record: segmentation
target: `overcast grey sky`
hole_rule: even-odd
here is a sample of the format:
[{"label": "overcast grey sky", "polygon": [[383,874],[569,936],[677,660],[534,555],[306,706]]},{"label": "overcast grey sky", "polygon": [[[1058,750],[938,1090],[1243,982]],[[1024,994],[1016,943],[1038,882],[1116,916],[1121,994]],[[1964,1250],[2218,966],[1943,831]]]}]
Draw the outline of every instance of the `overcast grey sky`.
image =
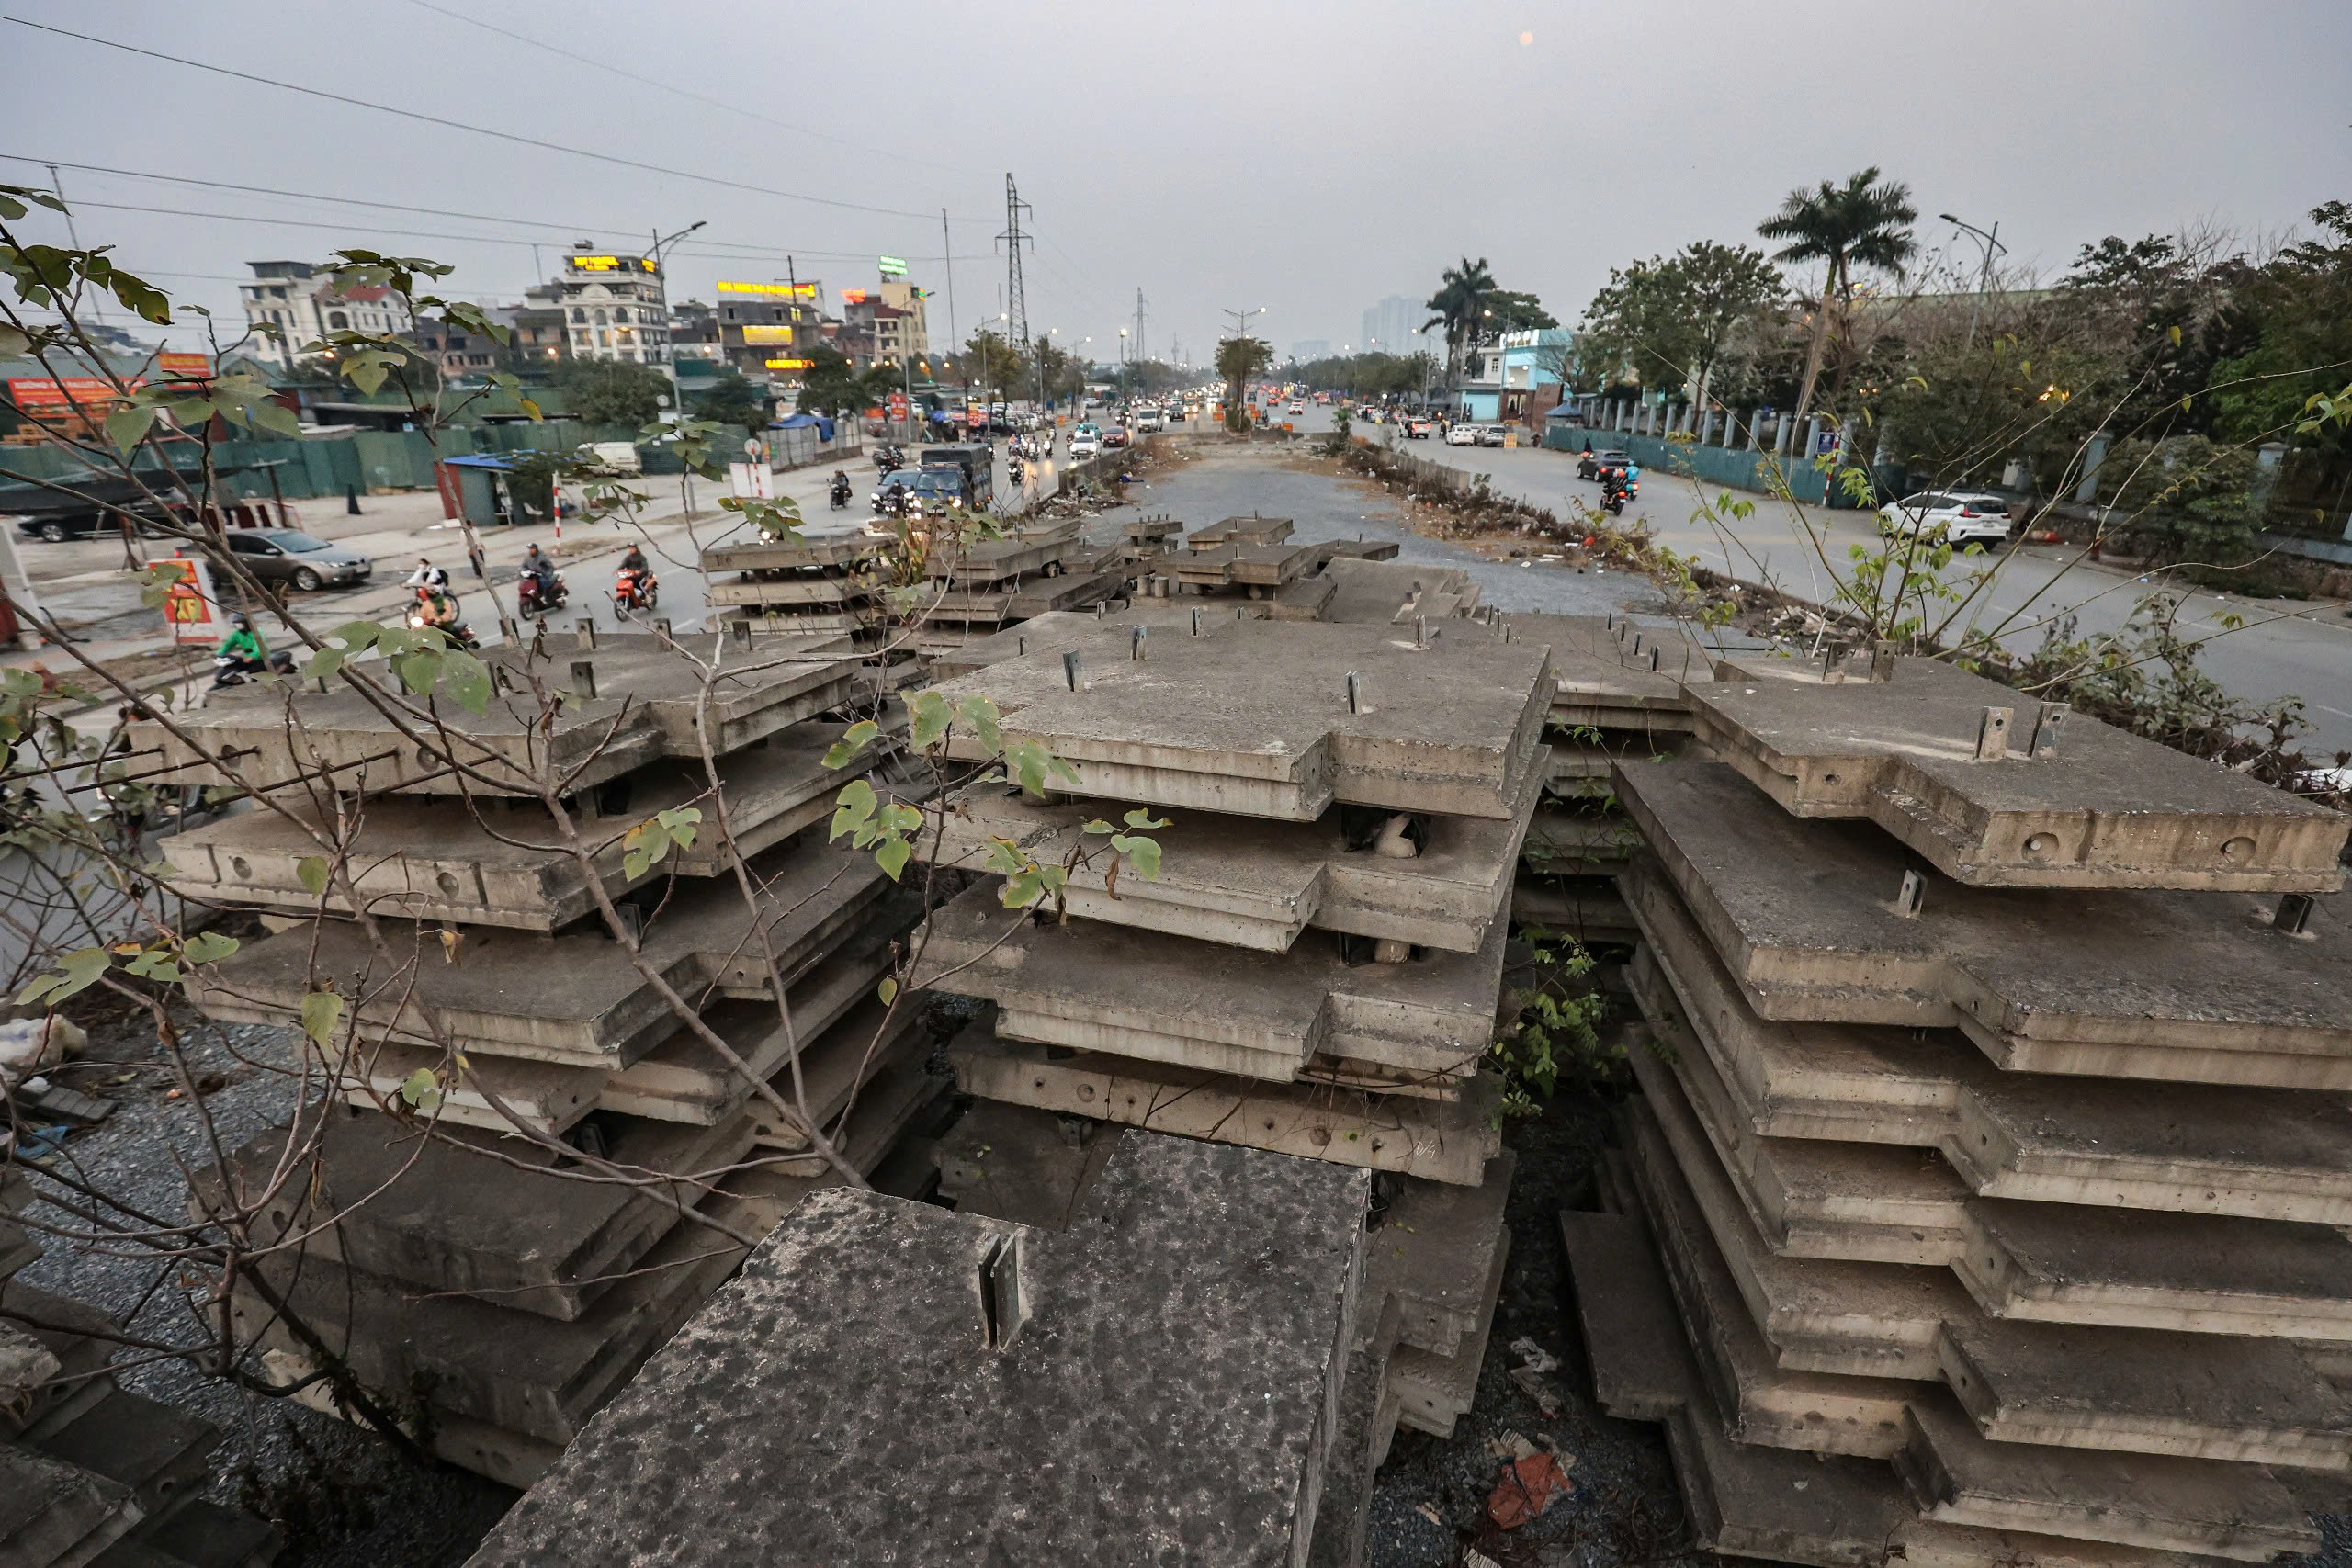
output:
[{"label": "overcast grey sky", "polygon": [[[1030,321],[1110,359],[1140,286],[1149,299],[1148,345],[1204,360],[1227,308],[1268,307],[1260,330],[1275,343],[1356,340],[1362,310],[1391,292],[1425,298],[1442,266],[1466,253],[1572,320],[1612,265],[1700,238],[1742,241],[1791,187],[1873,164],[1912,186],[1931,246],[1950,238],[1938,212],[2000,227],[2017,259],[2057,268],[2085,242],[2206,220],[2276,233],[2322,200],[2352,196],[2352,4],[1887,0],[1879,5],[1207,3],[824,7],[733,0],[384,0],[366,6],[256,0],[0,0],[6,14],[263,76],[677,171],[660,175],[429,125],[0,23],[8,108],[0,152],[492,217],[501,222],[353,208],[64,169],[82,233],[182,297],[232,313],[245,262],[360,244],[454,261],[458,292],[513,299],[536,275],[528,239],[549,259],[581,236],[615,247],[707,220],[673,270],[673,297],[708,296],[718,277],[820,276],[833,288],[870,283],[875,253],[909,256],[917,281],[942,291],[933,335],[946,338],[938,209],[953,215],[957,327],[1001,310],[1004,172],[1017,176],[1040,243],[1027,261]],[[581,54],[680,92],[602,71],[472,23]],[[47,183],[37,165],[10,163],[0,182]],[[713,181],[904,213],[821,205]],[[119,210],[125,204],[249,220]]]}]

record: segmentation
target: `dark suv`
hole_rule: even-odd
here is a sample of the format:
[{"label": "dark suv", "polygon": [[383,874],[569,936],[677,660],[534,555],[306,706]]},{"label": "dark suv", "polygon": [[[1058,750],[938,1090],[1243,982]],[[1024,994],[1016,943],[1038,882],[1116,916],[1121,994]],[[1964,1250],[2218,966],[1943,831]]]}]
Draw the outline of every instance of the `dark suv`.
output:
[{"label": "dark suv", "polygon": [[1624,468],[1628,462],[1628,453],[1619,449],[1582,453],[1577,468],[1577,478],[1588,480],[1596,479],[1604,468]]}]

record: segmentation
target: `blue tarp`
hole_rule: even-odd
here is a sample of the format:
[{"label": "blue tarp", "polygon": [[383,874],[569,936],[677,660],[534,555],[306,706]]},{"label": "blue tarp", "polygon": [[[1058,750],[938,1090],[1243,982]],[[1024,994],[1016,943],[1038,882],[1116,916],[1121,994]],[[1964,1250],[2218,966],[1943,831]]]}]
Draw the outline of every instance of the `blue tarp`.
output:
[{"label": "blue tarp", "polygon": [[815,426],[820,440],[829,443],[834,438],[833,421],[829,417],[806,413],[796,413],[780,420],[772,422],[768,428],[776,429],[797,429]]},{"label": "blue tarp", "polygon": [[501,471],[513,471],[515,467],[513,457],[497,456],[453,456],[440,459],[447,466],[490,469]]}]

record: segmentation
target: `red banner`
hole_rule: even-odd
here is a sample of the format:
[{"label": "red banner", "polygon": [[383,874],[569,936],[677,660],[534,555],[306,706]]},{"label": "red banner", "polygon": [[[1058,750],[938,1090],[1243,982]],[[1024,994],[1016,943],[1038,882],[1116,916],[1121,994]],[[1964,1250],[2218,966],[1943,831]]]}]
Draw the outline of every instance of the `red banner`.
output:
[{"label": "red banner", "polygon": [[[77,403],[86,410],[101,412],[105,405],[118,400],[119,395],[107,380],[96,378],[11,378],[6,383],[11,400],[20,409],[69,410]],[[128,383],[134,389],[144,383],[136,378]]]}]

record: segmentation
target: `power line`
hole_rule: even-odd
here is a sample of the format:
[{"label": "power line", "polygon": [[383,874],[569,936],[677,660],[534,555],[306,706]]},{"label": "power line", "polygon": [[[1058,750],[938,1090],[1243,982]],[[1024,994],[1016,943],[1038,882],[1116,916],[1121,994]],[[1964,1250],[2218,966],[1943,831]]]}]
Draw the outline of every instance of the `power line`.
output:
[{"label": "power line", "polygon": [[[455,233],[373,227],[337,218],[277,218],[257,215],[209,212],[136,204],[85,200],[74,204],[80,209],[117,210],[281,227],[326,230],[345,229],[356,233],[528,247],[542,242],[504,236]],[[858,261],[868,257],[869,252],[756,251],[740,247],[741,254],[681,248],[668,254],[701,259],[735,262],[805,256],[826,260]]]},{"label": "power line", "polygon": [[[528,220],[268,187],[188,176],[170,175],[18,154],[0,153],[0,159],[72,169],[82,172],[289,199],[305,200],[560,232],[574,235],[617,231],[628,225],[610,223],[582,223]],[[826,253],[796,248],[787,251],[712,240],[705,243],[743,251],[762,257],[800,254],[856,261],[869,254],[865,251]]]},{"label": "power line", "polygon": [[865,155],[935,169],[944,165],[887,152],[860,141],[839,137],[815,129],[785,121],[673,85],[629,72],[614,65],[423,0],[410,0],[411,4],[445,17],[628,80],[781,130],[857,151]]},{"label": "power line", "polygon": [[175,65],[179,65],[309,97],[356,107],[440,128],[460,130],[544,151],[573,155],[638,171],[778,198],[843,209],[929,221],[931,215],[791,192],[657,164],[488,128],[290,83],[59,28],[1,13],[0,21]]}]

